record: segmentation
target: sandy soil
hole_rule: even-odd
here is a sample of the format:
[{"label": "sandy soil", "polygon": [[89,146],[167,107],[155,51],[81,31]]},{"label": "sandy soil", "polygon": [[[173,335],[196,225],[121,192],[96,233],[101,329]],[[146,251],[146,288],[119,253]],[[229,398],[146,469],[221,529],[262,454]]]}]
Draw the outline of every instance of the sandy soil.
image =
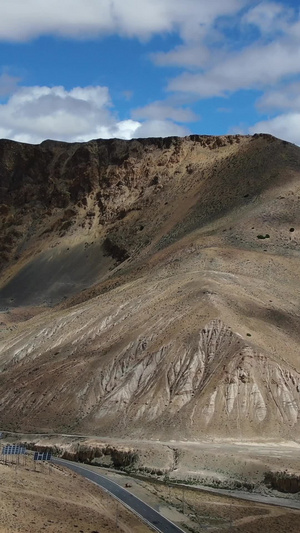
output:
[{"label": "sandy soil", "polygon": [[151,530],[134,515],[93,484],[86,481],[82,477],[56,466],[40,465],[34,471],[32,461],[28,459],[26,465],[8,465],[0,464],[0,533],[40,533],[44,531],[51,533],[68,533],[72,532],[85,533],[114,533],[118,524],[118,531],[126,533],[145,533]]}]

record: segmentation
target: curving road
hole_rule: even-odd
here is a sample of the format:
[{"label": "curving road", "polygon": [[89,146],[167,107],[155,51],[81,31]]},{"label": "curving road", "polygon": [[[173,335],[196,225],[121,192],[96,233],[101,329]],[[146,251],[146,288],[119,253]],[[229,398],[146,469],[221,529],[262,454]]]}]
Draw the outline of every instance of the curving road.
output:
[{"label": "curving road", "polygon": [[53,458],[50,460],[54,463],[67,467],[103,488],[127,506],[143,519],[146,522],[159,532],[164,533],[186,533],[180,528],[138,498],[122,487],[110,480],[93,471],[87,469],[83,466],[76,463],[61,459]]}]

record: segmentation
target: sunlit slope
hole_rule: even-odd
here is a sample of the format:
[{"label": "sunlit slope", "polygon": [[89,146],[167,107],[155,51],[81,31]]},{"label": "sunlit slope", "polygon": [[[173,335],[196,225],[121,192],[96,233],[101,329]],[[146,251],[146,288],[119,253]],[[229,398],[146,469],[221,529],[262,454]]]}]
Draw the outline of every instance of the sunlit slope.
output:
[{"label": "sunlit slope", "polygon": [[[300,149],[268,136],[247,137],[166,139],[120,142],[128,156],[108,164],[103,183],[82,196],[79,201],[62,208],[74,211],[67,229],[52,228],[54,212],[40,219],[42,230],[32,230],[18,258],[13,258],[14,249],[9,249],[2,279],[3,307],[16,305],[17,298],[21,306],[63,302],[51,310],[44,307],[42,315],[2,329],[0,360],[0,421],[6,427],[28,430],[45,430],[165,438],[202,438],[206,436],[245,438],[299,438],[300,379],[299,342],[299,247]],[[85,255],[80,260],[84,274],[75,261],[67,263],[66,256],[82,249],[93,258],[95,267],[89,269]],[[47,264],[51,281],[48,285],[40,275],[39,261],[49,253]],[[16,307],[3,315],[6,324],[9,316],[17,316],[21,309]],[[35,278],[39,291],[28,291],[28,280]],[[94,141],[85,145],[90,152],[98,144],[106,141]],[[69,280],[61,282],[60,273],[65,273],[69,264]],[[53,297],[55,282],[62,288]],[[56,219],[60,217],[59,207],[54,207]],[[24,269],[28,276],[22,289]],[[72,283],[72,291],[67,291],[67,283]]]},{"label": "sunlit slope", "polygon": [[[229,244],[238,245],[246,238],[246,247],[262,248],[256,236],[269,234],[268,247],[278,247],[277,236],[288,254],[296,245],[295,234],[291,240],[290,228],[296,225],[298,216],[296,183],[299,169],[299,149],[269,136],[245,137],[238,136],[220,137],[206,137],[194,136],[189,138],[150,139],[129,141],[92,141],[88,143],[69,144],[50,141],[34,146],[8,141],[0,141],[0,166],[1,186],[0,209],[1,236],[0,241],[2,272],[0,284],[0,305],[4,308],[25,305],[53,305],[100,281],[110,278],[129,264],[135,265],[141,255],[151,257],[155,251],[166,247],[199,228],[210,234],[224,232]],[[241,210],[246,224],[241,235],[236,232]],[[283,186],[284,194],[279,195]]]}]

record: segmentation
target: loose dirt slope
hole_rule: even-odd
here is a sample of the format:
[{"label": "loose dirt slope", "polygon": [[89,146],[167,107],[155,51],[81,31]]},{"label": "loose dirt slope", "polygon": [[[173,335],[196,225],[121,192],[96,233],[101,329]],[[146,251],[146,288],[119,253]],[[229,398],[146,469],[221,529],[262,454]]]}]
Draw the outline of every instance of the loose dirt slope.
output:
[{"label": "loose dirt slope", "polygon": [[71,474],[67,469],[39,465],[33,471],[33,460],[26,466],[0,465],[0,487],[1,491],[0,510],[0,533],[14,533],[18,532],[39,533],[43,531],[50,533],[68,533],[72,532],[83,533],[112,533],[116,531],[116,525],[124,533],[146,533],[152,531],[141,521],[121,505],[117,505],[115,500],[91,483],[76,475]]},{"label": "loose dirt slope", "polygon": [[184,438],[218,437],[299,439],[300,380],[299,327],[300,149],[270,136],[198,137],[117,141],[99,141],[70,145],[48,141],[36,147],[5,141],[1,144],[2,277],[0,295],[3,309],[0,354],[0,421],[8,429],[57,431],[125,436],[167,438]]}]

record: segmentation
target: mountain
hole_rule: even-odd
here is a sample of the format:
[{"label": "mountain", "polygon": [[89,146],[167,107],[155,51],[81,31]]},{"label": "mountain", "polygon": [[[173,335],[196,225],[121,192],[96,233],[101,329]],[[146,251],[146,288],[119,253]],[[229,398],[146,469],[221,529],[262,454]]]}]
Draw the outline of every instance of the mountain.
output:
[{"label": "mountain", "polygon": [[1,225],[0,332],[0,426],[22,431],[46,431],[168,439],[219,437],[246,439],[299,439],[300,379],[299,243],[300,237],[300,148],[268,135],[215,137],[195,135],[183,138],[120,140],[100,140],[72,144],[50,141],[35,146],[0,140],[0,221]]}]

